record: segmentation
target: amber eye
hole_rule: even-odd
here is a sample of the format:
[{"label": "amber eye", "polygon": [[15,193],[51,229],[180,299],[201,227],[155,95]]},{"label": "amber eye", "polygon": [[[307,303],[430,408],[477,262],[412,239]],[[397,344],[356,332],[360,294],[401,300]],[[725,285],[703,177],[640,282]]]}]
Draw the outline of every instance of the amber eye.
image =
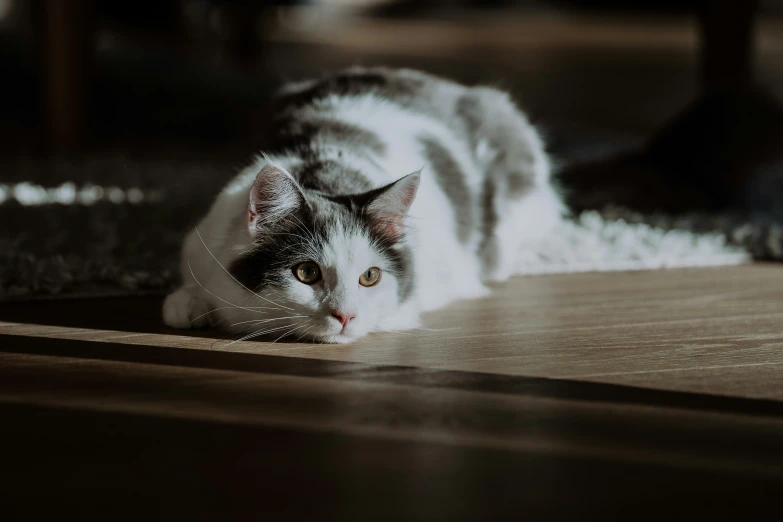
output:
[{"label": "amber eye", "polygon": [[315,262],[307,261],[297,265],[293,268],[293,272],[296,278],[301,282],[305,284],[311,285],[317,282],[321,279],[321,272],[319,267]]},{"label": "amber eye", "polygon": [[376,285],[380,281],[381,275],[381,270],[376,267],[370,268],[361,275],[359,279],[359,282],[362,286],[369,287]]}]

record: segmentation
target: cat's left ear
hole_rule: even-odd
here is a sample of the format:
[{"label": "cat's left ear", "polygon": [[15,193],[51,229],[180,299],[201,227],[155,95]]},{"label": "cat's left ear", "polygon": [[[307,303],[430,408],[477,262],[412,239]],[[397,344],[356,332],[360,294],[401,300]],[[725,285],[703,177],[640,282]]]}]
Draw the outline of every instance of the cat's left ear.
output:
[{"label": "cat's left ear", "polygon": [[251,234],[256,235],[264,229],[268,228],[284,217],[299,210],[306,202],[300,189],[291,175],[279,167],[267,165],[259,172],[250,191],[248,207],[248,223]]},{"label": "cat's left ear", "polygon": [[373,228],[382,235],[396,238],[402,235],[404,224],[404,220],[415,198],[420,182],[420,172],[414,172],[386,186],[372,192],[369,201],[365,206],[365,213]]}]

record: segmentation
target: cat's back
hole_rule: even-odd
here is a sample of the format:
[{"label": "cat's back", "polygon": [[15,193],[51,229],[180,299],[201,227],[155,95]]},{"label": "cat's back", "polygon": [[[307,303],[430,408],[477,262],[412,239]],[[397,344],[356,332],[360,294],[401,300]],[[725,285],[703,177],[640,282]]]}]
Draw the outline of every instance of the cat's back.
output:
[{"label": "cat's back", "polygon": [[464,117],[460,112],[463,100],[469,97],[474,89],[427,73],[409,69],[395,69],[384,67],[353,67],[319,79],[289,84],[281,89],[274,105],[276,146],[295,146],[314,141],[313,137],[322,129],[339,131],[339,124],[370,130],[381,140],[391,140],[402,131],[418,135],[429,132],[466,134]]},{"label": "cat's back", "polygon": [[396,69],[385,67],[352,67],[318,79],[292,83],[285,86],[279,91],[276,101],[277,110],[281,113],[289,113],[293,110],[316,105],[324,99],[351,98],[370,96],[377,100],[391,103],[400,108],[441,118],[453,114],[457,100],[468,92],[470,88],[440,77],[410,69]]},{"label": "cat's back", "polygon": [[[275,104],[271,152],[284,155],[293,152],[296,156],[332,160],[336,162],[352,164],[371,178],[371,184],[378,186],[420,169],[432,161],[432,152],[437,149],[439,157],[448,156],[472,173],[475,156],[470,149],[463,119],[459,113],[460,100],[469,95],[471,88],[422,72],[406,69],[392,69],[383,67],[361,68],[355,67],[322,78],[287,85],[280,91]],[[372,173],[376,166],[382,173]]]}]

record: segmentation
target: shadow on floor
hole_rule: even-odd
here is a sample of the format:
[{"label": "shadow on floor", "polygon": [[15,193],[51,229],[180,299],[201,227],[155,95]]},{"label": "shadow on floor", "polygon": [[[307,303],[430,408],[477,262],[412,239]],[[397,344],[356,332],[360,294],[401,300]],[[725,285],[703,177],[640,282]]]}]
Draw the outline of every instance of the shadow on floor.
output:
[{"label": "shadow on floor", "polygon": [[353,381],[433,388],[456,389],[477,392],[568,400],[643,405],[680,409],[767,416],[783,416],[783,401],[726,397],[703,394],[638,388],[630,386],[562,379],[506,375],[389,365],[383,365],[261,354],[254,354],[116,343],[0,334],[0,353],[109,361],[211,370],[220,370],[320,378],[336,378]]},{"label": "shadow on floor", "polygon": [[0,321],[74,328],[83,328],[101,330],[111,330],[134,333],[146,333],[222,339],[233,339],[231,335],[213,329],[191,330],[180,330],[167,327],[162,321],[161,312],[164,296],[160,295],[136,296],[100,298],[66,299],[10,303],[0,306]]}]

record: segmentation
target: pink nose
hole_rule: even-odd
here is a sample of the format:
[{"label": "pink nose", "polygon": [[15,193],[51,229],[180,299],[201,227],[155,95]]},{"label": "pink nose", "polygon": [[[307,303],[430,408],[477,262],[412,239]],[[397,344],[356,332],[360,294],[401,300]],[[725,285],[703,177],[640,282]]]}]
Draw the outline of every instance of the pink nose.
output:
[{"label": "pink nose", "polygon": [[332,311],[332,316],[340,322],[343,326],[344,329],[350,321],[356,317],[356,313],[348,313],[344,312]]}]

